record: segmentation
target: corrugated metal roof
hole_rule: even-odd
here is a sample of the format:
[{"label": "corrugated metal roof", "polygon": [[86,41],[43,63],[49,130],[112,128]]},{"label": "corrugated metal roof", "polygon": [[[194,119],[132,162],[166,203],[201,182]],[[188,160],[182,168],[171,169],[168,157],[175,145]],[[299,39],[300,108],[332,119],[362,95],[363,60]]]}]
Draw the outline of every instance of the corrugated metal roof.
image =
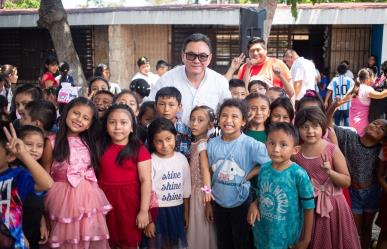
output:
[{"label": "corrugated metal roof", "polygon": [[[259,5],[240,5],[236,4],[222,5],[218,4],[206,5],[169,5],[134,7],[81,8],[75,9],[66,9],[70,25],[104,25],[127,24],[189,24],[198,25],[202,24],[219,25],[239,25],[239,8],[244,7],[256,7]],[[273,22],[274,25],[283,24],[387,24],[387,3],[324,3],[320,4],[298,4],[298,14],[299,18],[296,21],[291,15],[289,6],[279,4]],[[38,18],[38,13],[37,9],[2,9],[0,12],[0,27],[34,27]]]}]

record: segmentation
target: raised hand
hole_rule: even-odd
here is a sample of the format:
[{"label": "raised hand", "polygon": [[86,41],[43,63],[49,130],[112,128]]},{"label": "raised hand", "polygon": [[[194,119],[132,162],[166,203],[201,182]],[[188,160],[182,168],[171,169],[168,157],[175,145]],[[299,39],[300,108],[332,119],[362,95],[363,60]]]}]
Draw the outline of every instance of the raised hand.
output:
[{"label": "raised hand", "polygon": [[245,60],[245,56],[242,52],[238,57],[233,58],[232,62],[231,60],[231,64],[230,66],[234,71],[238,70],[241,65],[244,61]]},{"label": "raised hand", "polygon": [[322,162],[321,168],[329,175],[330,175],[332,168],[330,163],[326,154],[321,153],[321,157],[323,164]]},{"label": "raised hand", "polygon": [[17,156],[23,153],[28,153],[25,147],[25,145],[23,141],[17,137],[16,131],[15,130],[12,124],[10,124],[9,130],[5,127],[3,127],[4,132],[6,137],[8,141],[7,145],[7,149],[11,151],[11,153],[12,153]]},{"label": "raised hand", "polygon": [[277,76],[279,77],[281,75],[281,71],[280,67],[273,65],[272,68],[273,73]]}]

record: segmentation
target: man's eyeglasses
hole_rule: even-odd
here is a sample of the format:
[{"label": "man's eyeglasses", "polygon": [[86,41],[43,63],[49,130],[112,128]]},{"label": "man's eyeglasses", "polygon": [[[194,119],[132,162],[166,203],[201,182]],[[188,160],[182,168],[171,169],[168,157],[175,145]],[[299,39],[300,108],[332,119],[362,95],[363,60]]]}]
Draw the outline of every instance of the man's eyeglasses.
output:
[{"label": "man's eyeglasses", "polygon": [[197,57],[200,62],[206,62],[209,56],[210,55],[203,53],[197,54],[190,52],[189,52],[185,53],[185,55],[186,59],[190,61],[194,61]]}]

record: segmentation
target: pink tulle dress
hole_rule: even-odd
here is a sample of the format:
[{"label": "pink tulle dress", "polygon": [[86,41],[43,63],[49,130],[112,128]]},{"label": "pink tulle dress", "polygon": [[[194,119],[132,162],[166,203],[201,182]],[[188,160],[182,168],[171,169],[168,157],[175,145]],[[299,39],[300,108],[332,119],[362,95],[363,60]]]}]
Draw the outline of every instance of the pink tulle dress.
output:
[{"label": "pink tulle dress", "polygon": [[[86,249],[90,248],[101,249],[110,248],[108,242],[109,236],[105,216],[112,208],[102,190],[98,187],[97,180],[91,164],[90,153],[79,137],[68,137],[70,152],[69,160],[61,162],[54,161],[51,168],[51,175],[55,182],[53,186],[48,192],[45,201],[45,208],[50,220],[51,229],[49,237],[48,246],[52,248],[57,248]],[[54,148],[55,136],[51,136],[50,141]]]}]

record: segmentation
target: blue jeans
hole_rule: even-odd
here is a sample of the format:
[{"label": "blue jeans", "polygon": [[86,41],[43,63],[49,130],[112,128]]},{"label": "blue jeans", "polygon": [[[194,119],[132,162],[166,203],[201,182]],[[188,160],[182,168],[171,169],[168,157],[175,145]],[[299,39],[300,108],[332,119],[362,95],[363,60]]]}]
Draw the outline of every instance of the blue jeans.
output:
[{"label": "blue jeans", "polygon": [[335,123],[338,127],[339,126],[342,124],[340,124],[342,119],[344,120],[344,124],[343,125],[345,126],[349,126],[349,110],[337,110],[334,115]]}]

